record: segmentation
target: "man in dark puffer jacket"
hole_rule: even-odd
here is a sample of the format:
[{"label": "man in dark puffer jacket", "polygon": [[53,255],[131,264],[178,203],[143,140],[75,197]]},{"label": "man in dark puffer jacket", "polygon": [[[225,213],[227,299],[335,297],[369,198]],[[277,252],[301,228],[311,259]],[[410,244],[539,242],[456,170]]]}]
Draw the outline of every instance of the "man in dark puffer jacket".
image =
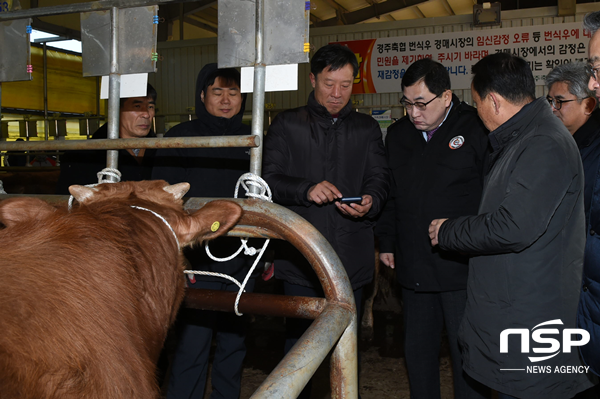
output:
[{"label": "man in dark puffer jacket", "polygon": [[[283,112],[274,119],[265,140],[263,176],[272,189],[274,202],[281,204],[305,218],[323,234],[341,259],[352,285],[359,316],[362,288],[372,280],[374,271],[374,219],[383,207],[389,188],[389,178],[380,128],[374,118],[353,111],[350,99],[354,78],[359,70],[355,54],[346,47],[335,44],[322,47],[312,58],[310,79],[314,89],[310,95],[306,106]],[[323,296],[321,286],[309,264],[299,252],[287,242],[280,242],[280,248],[276,248],[275,277],[284,280],[285,294],[310,297]],[[288,331],[285,348],[288,352],[310,323],[305,320],[290,319],[287,323]],[[343,204],[337,200],[345,196],[361,196],[361,203]],[[308,385],[302,395],[308,395]]]},{"label": "man in dark puffer jacket", "polygon": [[[239,317],[232,313],[227,313],[183,308],[179,314],[181,328],[178,345],[170,377],[167,397],[176,399],[203,397],[206,383],[209,356],[213,333],[215,329],[217,346],[212,371],[213,398],[236,398],[240,396],[242,363],[246,353],[245,342],[245,316]],[[238,178],[250,170],[249,148],[224,148],[161,149],[157,152],[155,166],[152,175],[153,179],[163,179],[171,183],[189,182],[191,186],[188,195],[192,197],[232,197]],[[177,125],[168,132],[166,137],[178,137],[250,135],[250,127],[242,123],[246,96],[240,93],[240,74],[234,69],[217,69],[217,64],[212,63],[205,66],[199,73],[196,88],[196,111],[197,119]],[[239,256],[225,263],[212,261],[206,254],[204,247],[184,252],[194,269],[231,275],[241,282],[251,266],[251,259]],[[217,290],[238,291],[237,285],[222,278],[197,275],[189,279],[188,287]],[[222,237],[210,243],[210,250],[213,255],[223,258],[232,254],[238,249],[241,240],[231,237]],[[247,293],[253,291],[254,281],[251,277],[245,289]]]}]

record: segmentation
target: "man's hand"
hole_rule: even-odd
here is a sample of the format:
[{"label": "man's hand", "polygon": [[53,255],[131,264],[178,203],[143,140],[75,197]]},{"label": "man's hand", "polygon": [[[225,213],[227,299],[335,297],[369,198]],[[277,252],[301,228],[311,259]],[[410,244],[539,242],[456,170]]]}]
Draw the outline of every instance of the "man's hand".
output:
[{"label": "man's hand", "polygon": [[432,221],[430,225],[428,230],[429,234],[429,237],[431,241],[431,246],[435,246],[439,244],[438,237],[439,230],[442,224],[447,220],[449,219],[446,218],[444,219],[436,219]]},{"label": "man's hand", "polygon": [[324,181],[315,185],[308,190],[307,196],[308,200],[315,203],[320,205],[332,202],[336,199],[342,198],[341,192],[332,184],[327,181]]},{"label": "man's hand", "polygon": [[368,213],[372,206],[372,197],[369,195],[363,195],[361,204],[354,204],[356,203],[348,204],[343,204],[339,201],[335,203],[339,210],[345,215],[357,218],[361,217]]},{"label": "man's hand", "polygon": [[394,254],[392,253],[380,253],[379,257],[381,262],[392,269],[396,268],[395,267]]}]

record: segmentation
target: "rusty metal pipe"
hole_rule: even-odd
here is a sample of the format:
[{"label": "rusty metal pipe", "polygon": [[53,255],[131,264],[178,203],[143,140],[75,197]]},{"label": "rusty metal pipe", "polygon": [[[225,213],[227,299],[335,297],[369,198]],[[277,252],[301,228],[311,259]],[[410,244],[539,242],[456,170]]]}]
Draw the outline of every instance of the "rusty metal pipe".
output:
[{"label": "rusty metal pipe", "polygon": [[196,148],[219,147],[257,147],[261,141],[255,136],[249,135],[247,136],[213,136],[178,138],[152,138],[118,139],[78,140],[63,141],[33,142],[0,142],[0,151],[8,150],[13,151],[40,150],[97,150],[143,148]]},{"label": "rusty metal pipe", "polygon": [[[327,302],[324,298],[316,298],[253,293],[245,293],[240,298],[238,306],[239,312],[271,316],[277,316],[310,319],[316,319],[324,309]],[[237,292],[201,289],[187,289],[184,304],[188,307],[196,309],[231,312],[234,308]]]},{"label": "rusty metal pipe", "polygon": [[357,337],[358,325],[358,317],[355,310],[352,316],[352,320],[344,332],[333,352],[330,362],[330,375],[331,399],[337,399],[358,398],[359,388],[357,383],[358,379],[358,361],[357,357],[358,351]]},{"label": "rusty metal pipe", "polygon": [[[321,314],[312,324],[280,363],[276,367],[250,398],[271,398],[275,399],[288,398],[296,398],[301,392],[322,362],[345,330],[352,317],[352,310],[344,306],[329,303]],[[344,397],[355,397],[350,395]]]}]

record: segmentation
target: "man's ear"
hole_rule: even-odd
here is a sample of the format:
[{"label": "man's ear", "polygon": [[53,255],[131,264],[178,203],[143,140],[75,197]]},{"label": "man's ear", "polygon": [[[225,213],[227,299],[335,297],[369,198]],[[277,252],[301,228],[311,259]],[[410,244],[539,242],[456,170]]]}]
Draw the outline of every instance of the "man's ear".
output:
[{"label": "man's ear", "polygon": [[312,87],[315,88],[316,82],[316,76],[311,72],[309,76],[311,83]]},{"label": "man's ear", "polygon": [[595,98],[591,97],[589,97],[583,100],[585,107],[585,115],[589,115],[594,111],[597,102]]},{"label": "man's ear", "polygon": [[488,92],[489,100],[491,101],[495,114],[498,115],[500,111],[501,106],[501,102],[499,97],[496,93],[492,92],[490,92],[489,94]]},{"label": "man's ear", "polygon": [[446,105],[446,108],[449,107],[452,101],[452,91],[450,90],[446,90],[443,94],[442,96]]}]

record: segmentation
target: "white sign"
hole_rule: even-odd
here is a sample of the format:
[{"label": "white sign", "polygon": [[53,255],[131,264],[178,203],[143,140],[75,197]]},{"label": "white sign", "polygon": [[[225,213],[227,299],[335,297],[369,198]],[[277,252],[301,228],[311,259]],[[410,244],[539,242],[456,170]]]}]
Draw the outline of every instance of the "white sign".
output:
[{"label": "white sign", "polygon": [[543,85],[547,73],[560,64],[587,59],[587,45],[589,41],[589,32],[584,30],[581,22],[470,31],[349,41],[338,43],[346,45],[355,52],[361,69],[353,87],[353,94],[401,92],[400,81],[409,65],[420,59],[430,58],[443,64],[450,73],[452,89],[469,89],[471,82],[471,66],[487,55],[499,52],[509,52],[525,59],[529,64],[538,85]]},{"label": "white sign", "polygon": [[[267,65],[265,73],[265,92],[284,91],[294,91],[298,89],[298,64],[290,64],[286,65]],[[241,67],[241,93],[252,93],[253,89],[254,67]]]},{"label": "white sign", "polygon": [[[141,97],[145,97],[147,93],[148,73],[142,73],[140,74],[133,74],[121,75],[120,80],[120,98]],[[102,76],[101,83],[101,88],[100,99],[108,99],[109,87],[109,76]]]}]

